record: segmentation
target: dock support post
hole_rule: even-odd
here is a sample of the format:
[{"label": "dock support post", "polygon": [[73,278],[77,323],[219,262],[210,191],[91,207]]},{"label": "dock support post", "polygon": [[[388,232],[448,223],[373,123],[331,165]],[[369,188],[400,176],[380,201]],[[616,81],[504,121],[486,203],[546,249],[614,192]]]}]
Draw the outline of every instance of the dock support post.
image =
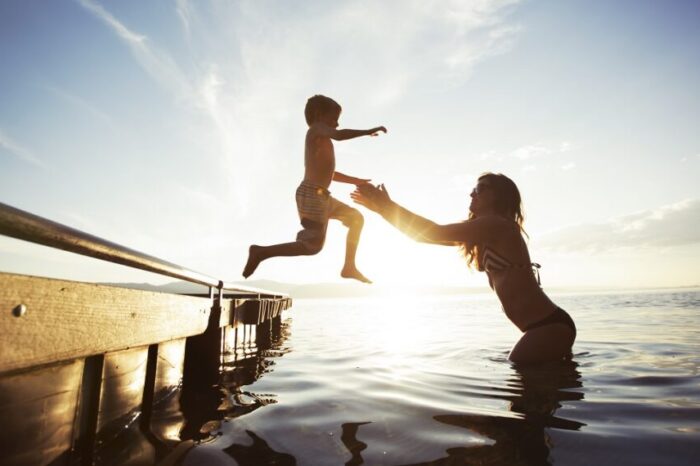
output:
[{"label": "dock support post", "polygon": [[220,400],[218,392],[213,388],[218,382],[221,363],[223,330],[219,325],[222,311],[221,301],[222,297],[221,289],[213,302],[207,328],[204,333],[187,338],[185,348],[185,357],[183,373],[183,381],[180,399],[180,406],[184,419],[184,423],[181,433],[182,441],[199,437],[199,427],[209,419],[204,419],[210,412],[215,412]]},{"label": "dock support post", "polygon": [[209,318],[207,328],[204,333],[190,337],[186,340],[185,358],[183,378],[183,389],[189,385],[210,386],[217,383],[220,366],[222,342],[222,331],[219,325],[222,310],[221,301],[221,292],[214,299]]},{"label": "dock support post", "polygon": [[269,319],[264,321],[256,326],[256,345],[259,350],[263,350],[271,348],[271,339],[272,321]]},{"label": "dock support post", "polygon": [[281,336],[281,324],[282,320],[281,315],[281,311],[277,316],[272,319],[272,336],[273,340],[278,340]]}]

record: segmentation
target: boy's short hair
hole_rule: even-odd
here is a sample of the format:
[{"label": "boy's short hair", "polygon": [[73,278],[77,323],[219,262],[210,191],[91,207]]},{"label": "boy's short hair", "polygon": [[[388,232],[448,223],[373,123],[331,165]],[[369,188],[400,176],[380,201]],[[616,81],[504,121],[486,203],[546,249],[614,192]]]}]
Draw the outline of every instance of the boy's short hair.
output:
[{"label": "boy's short hair", "polygon": [[340,114],[342,108],[337,102],[330,98],[322,95],[315,95],[308,99],[306,104],[304,113],[307,124],[310,126],[317,121],[321,115],[327,114],[333,112]]}]

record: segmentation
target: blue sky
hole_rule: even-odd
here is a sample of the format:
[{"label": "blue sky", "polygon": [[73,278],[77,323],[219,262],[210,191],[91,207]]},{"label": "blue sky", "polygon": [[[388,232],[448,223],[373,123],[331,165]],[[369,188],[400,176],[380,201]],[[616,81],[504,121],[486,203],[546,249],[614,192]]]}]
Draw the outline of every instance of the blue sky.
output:
[{"label": "blue sky", "polygon": [[[386,183],[394,199],[439,222],[465,219],[469,193],[479,173],[501,171],[515,180],[523,193],[532,258],[543,264],[542,277],[550,286],[683,286],[700,284],[700,137],[697,130],[700,120],[700,1],[399,1],[377,2],[71,1],[35,2],[4,0],[0,10],[0,201],[226,280],[238,279],[250,243],[268,244],[292,240],[298,228],[293,193],[303,174],[304,102],[315,93],[329,94],[343,105],[342,127],[359,128],[386,125],[388,135],[336,143],[338,171]],[[380,283],[438,283],[484,285],[485,276],[468,272],[455,251],[411,243],[369,212],[357,262],[363,272]],[[0,237],[0,268],[5,271],[84,280],[127,281],[143,277],[125,269]],[[344,246],[343,227],[330,227],[326,249],[316,257],[266,261],[253,277],[292,282],[338,281]],[[349,203],[350,186],[332,186],[333,195]]]}]

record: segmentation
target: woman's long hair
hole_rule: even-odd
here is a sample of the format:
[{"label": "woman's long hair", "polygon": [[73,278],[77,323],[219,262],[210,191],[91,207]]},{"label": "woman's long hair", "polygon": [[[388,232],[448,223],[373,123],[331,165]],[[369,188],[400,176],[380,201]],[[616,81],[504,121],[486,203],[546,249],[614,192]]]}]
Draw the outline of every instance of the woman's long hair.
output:
[{"label": "woman's long hair", "polygon": [[[495,194],[495,207],[496,213],[514,221],[518,226],[521,233],[527,237],[527,234],[523,228],[524,216],[521,196],[515,183],[505,175],[501,174],[487,172],[481,175],[477,181],[486,181]],[[467,260],[467,265],[470,267],[476,266],[476,268],[481,269],[478,256],[478,245],[465,242],[460,246],[460,250]],[[474,213],[470,211],[468,219],[471,219],[475,217]]]}]

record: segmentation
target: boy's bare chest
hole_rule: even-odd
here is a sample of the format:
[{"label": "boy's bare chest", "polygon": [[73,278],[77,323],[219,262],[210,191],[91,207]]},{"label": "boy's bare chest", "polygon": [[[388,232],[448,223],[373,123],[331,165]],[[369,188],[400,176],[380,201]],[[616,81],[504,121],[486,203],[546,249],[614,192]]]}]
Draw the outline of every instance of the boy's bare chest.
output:
[{"label": "boy's bare chest", "polygon": [[317,155],[320,157],[334,157],[334,147],[330,138],[318,138],[316,142],[317,147],[316,148]]},{"label": "boy's bare chest", "polygon": [[334,155],[334,148],[330,138],[318,138],[310,144],[306,151],[307,162],[322,164],[334,163],[335,158]]}]

